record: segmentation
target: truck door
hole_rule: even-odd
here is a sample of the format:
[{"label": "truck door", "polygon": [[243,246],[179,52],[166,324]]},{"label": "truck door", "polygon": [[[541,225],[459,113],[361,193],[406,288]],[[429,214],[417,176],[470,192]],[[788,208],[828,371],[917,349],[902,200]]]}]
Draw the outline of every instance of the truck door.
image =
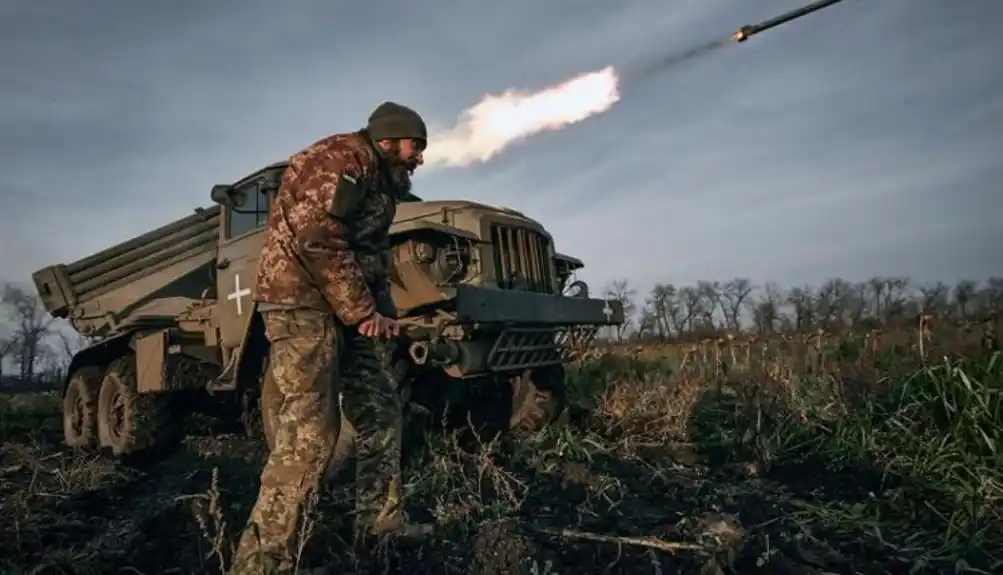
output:
[{"label": "truck door", "polygon": [[217,294],[218,300],[216,315],[220,342],[226,362],[232,354],[241,345],[253,314],[253,299],[257,267],[263,242],[272,189],[261,178],[234,187],[231,197],[233,203],[225,209],[217,258]]}]

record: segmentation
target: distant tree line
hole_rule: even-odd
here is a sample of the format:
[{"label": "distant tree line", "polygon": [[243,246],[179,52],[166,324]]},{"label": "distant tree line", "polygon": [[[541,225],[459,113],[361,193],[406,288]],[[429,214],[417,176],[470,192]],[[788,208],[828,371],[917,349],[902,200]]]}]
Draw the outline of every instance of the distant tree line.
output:
[{"label": "distant tree line", "polygon": [[[861,283],[834,278],[817,287],[807,285],[784,289],[773,281],[757,286],[747,278],[735,278],[725,281],[699,281],[695,285],[679,286],[669,283],[658,283],[645,298],[641,296],[628,280],[613,281],[603,295],[623,303],[629,321],[603,335],[612,339],[650,339],[666,341],[687,341],[741,332],[767,337],[774,334],[823,330],[869,329],[914,323],[922,312],[962,321],[981,319],[998,313],[1003,307],[1003,278],[990,278],[983,283],[967,280],[950,285],[943,282],[915,283],[907,277],[875,277]],[[0,289],[0,390],[16,381],[18,387],[43,387],[50,382],[60,380],[72,357],[87,341],[64,322],[58,321],[48,314],[35,293],[11,284],[1,284]]]},{"label": "distant tree line", "polygon": [[740,332],[766,337],[780,333],[804,332],[819,329],[828,331],[865,330],[896,325],[915,324],[919,316],[925,313],[961,321],[969,321],[992,316],[1003,308],[1003,278],[990,278],[984,282],[965,280],[952,285],[942,282],[916,283],[907,277],[874,277],[866,281],[854,282],[838,278],[831,279],[818,286],[805,285],[785,289],[772,281],[759,286],[745,278],[735,278],[725,281],[699,281],[695,285],[679,286],[669,283],[658,283],[646,297],[641,296],[628,280],[615,280],[605,291],[605,297],[622,302],[629,320],[606,335],[614,339],[640,338],[678,341],[699,339]]}]

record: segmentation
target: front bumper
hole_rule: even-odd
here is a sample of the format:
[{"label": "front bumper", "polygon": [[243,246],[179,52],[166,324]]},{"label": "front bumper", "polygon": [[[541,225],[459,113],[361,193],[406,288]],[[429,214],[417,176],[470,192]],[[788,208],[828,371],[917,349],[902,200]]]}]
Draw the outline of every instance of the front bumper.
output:
[{"label": "front bumper", "polygon": [[623,305],[620,301],[594,298],[578,298],[547,294],[463,285],[456,287],[455,304],[457,319],[460,323],[492,323],[546,326],[592,326],[621,325],[624,321]]},{"label": "front bumper", "polygon": [[483,329],[475,339],[462,341],[446,339],[431,341],[415,339],[410,348],[412,359],[419,365],[429,364],[443,366],[453,377],[466,377],[489,373],[509,373],[563,363],[569,359],[573,346],[588,345],[602,326],[623,324],[624,314],[621,302],[462,285],[456,288],[453,300],[457,321],[461,324],[479,324]]}]

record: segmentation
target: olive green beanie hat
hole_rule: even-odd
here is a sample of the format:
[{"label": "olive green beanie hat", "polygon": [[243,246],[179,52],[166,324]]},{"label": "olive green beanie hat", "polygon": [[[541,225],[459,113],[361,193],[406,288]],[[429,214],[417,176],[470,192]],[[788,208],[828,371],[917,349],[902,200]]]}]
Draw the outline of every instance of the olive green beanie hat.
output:
[{"label": "olive green beanie hat", "polygon": [[367,130],[374,141],[389,139],[402,139],[407,138],[427,140],[427,130],[425,122],[419,114],[410,108],[396,103],[387,101],[378,106],[371,114],[368,120]]}]

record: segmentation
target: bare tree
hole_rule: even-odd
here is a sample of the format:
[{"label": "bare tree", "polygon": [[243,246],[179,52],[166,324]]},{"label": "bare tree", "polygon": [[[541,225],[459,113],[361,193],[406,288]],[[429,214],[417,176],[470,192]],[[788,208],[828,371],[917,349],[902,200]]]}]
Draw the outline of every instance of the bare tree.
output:
[{"label": "bare tree", "polygon": [[976,282],[969,280],[962,280],[955,285],[953,297],[954,297],[955,308],[960,319],[965,320],[969,319],[972,315],[970,305],[973,301],[977,287]]},{"label": "bare tree", "polygon": [[1003,307],[1003,278],[991,277],[987,279],[984,289],[982,291],[985,297],[983,299],[988,312],[999,312]]},{"label": "bare tree", "polygon": [[792,306],[794,313],[794,329],[798,331],[804,331],[812,328],[815,324],[814,303],[815,298],[813,287],[807,286],[793,288],[788,295],[788,303]]},{"label": "bare tree", "polygon": [[883,323],[888,324],[902,317],[905,313],[908,301],[911,295],[911,279],[907,277],[891,277],[884,280],[885,284],[883,308],[885,315],[881,319]]},{"label": "bare tree", "polygon": [[847,325],[856,328],[861,327],[870,308],[870,304],[868,296],[868,284],[865,282],[850,283],[850,288],[845,301],[845,308],[843,312],[844,318]]},{"label": "bare tree", "polygon": [[920,309],[925,312],[944,314],[949,313],[950,309],[950,288],[943,282],[937,282],[933,283],[923,284],[918,287],[920,294]]},{"label": "bare tree", "polygon": [[701,321],[700,330],[706,334],[713,332],[719,327],[715,319],[722,308],[722,304],[720,292],[720,282],[714,281],[699,281],[697,284],[697,291],[702,302],[700,310]]},{"label": "bare tree", "polygon": [[756,329],[760,336],[765,336],[776,332],[781,312],[785,297],[780,287],[774,282],[766,282],[760,294],[754,301],[750,300],[749,304],[752,309],[753,319]]},{"label": "bare tree", "polygon": [[678,291],[673,284],[656,284],[648,298],[647,305],[653,317],[658,336],[664,339],[670,336],[674,333],[678,334],[682,331],[680,318],[682,311],[678,299]]},{"label": "bare tree", "polygon": [[4,377],[4,364],[13,353],[15,351],[17,344],[17,339],[12,335],[6,335],[1,337],[0,338],[0,389],[3,389]]},{"label": "bare tree", "polygon": [[18,366],[20,379],[25,382],[31,382],[35,380],[36,368],[45,350],[43,341],[48,333],[53,320],[44,309],[36,296],[17,286],[6,284],[0,296],[0,301],[5,307],[12,320],[15,342],[13,353],[14,359]]},{"label": "bare tree", "polygon": [[623,340],[630,328],[637,310],[635,299],[637,294],[636,290],[629,284],[628,280],[623,279],[613,281],[605,291],[606,298],[611,300],[618,301],[622,304],[624,312],[624,323],[618,326],[614,326],[613,332],[616,340]]},{"label": "bare tree", "polygon": [[53,337],[48,338],[45,356],[47,363],[47,371],[54,380],[61,380],[66,374],[73,358],[78,352],[89,344],[91,340],[68,327],[58,329],[53,326],[51,333]]},{"label": "bare tree", "polygon": [[852,292],[852,286],[847,282],[839,278],[832,278],[823,283],[816,293],[815,306],[817,320],[824,329],[836,329],[845,327],[845,311]]},{"label": "bare tree", "polygon": [[696,288],[689,286],[679,289],[679,297],[682,307],[681,324],[687,332],[693,333],[694,329],[694,320],[702,311],[702,300],[700,292]]},{"label": "bare tree", "polygon": [[884,291],[886,286],[884,278],[878,277],[874,277],[868,280],[869,290],[870,291],[869,295],[873,306],[872,309],[873,317],[879,320],[884,317],[884,310],[882,306],[883,301]]},{"label": "bare tree", "polygon": [[641,311],[637,321],[637,325],[636,336],[640,338],[658,337],[660,340],[666,337],[661,330],[661,326],[655,313],[651,306],[645,306]]},{"label": "bare tree", "polygon": [[736,331],[741,329],[741,312],[746,301],[754,289],[751,280],[744,278],[733,278],[725,283],[720,290],[721,298],[722,299],[728,328]]}]

